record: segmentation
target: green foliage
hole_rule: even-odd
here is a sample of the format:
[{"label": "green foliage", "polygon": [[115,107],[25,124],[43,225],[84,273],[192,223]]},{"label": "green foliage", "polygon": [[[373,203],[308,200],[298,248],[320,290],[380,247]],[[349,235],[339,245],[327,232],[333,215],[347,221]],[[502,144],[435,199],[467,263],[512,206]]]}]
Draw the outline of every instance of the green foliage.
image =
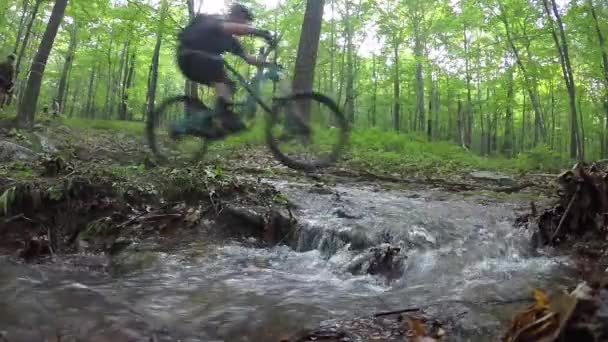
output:
[{"label": "green foliage", "polygon": [[558,171],[568,166],[571,162],[555,151],[550,149],[546,144],[542,144],[529,151],[520,153],[519,153],[515,161],[515,164],[520,171],[528,171],[532,170],[541,171]]},{"label": "green foliage", "polygon": [[412,172],[430,175],[452,172],[467,169],[495,169],[508,170],[513,169],[507,160],[502,158],[486,158],[478,156],[464,149],[449,142],[427,142],[423,136],[415,135],[406,135],[393,132],[386,132],[375,129],[370,130],[358,130],[353,132],[351,138],[351,150],[352,158],[351,163],[362,165],[374,169],[407,174]]}]

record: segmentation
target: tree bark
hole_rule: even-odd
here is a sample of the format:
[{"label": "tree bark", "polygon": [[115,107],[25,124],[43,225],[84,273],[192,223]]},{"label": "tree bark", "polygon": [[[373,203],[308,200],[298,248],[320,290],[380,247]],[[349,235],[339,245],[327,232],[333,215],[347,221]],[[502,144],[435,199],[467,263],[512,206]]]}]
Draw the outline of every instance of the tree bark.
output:
[{"label": "tree bark", "polygon": [[151,114],[154,109],[157,84],[158,76],[158,69],[160,53],[160,49],[162,44],[162,39],[164,31],[164,21],[167,13],[168,5],[167,0],[161,0],[161,6],[160,13],[161,13],[155,46],[151,63],[150,68],[148,86],[147,92],[146,115],[147,117]]},{"label": "tree bark", "polygon": [[593,19],[596,32],[600,49],[602,52],[602,66],[604,78],[604,88],[605,96],[603,105],[605,113],[604,116],[604,128],[602,148],[604,158],[608,157],[608,88],[608,54],[606,50],[605,38],[601,30],[598,18],[593,0],[588,0],[588,5]]},{"label": "tree bark", "polygon": [[[302,25],[295,66],[294,73],[293,87],[296,92],[308,92],[312,91],[314,84],[314,77],[319,45],[324,5],[325,0],[306,0],[306,8]],[[310,102],[304,101],[302,104],[302,115],[306,116],[310,116]]]},{"label": "tree bark", "polygon": [[344,20],[345,31],[347,42],[347,75],[345,105],[345,114],[351,124],[354,124],[355,109],[354,80],[355,74],[354,65],[354,60],[353,29],[351,23],[351,15],[348,10],[353,7],[351,2],[347,0],[346,7],[346,13]]},{"label": "tree bark", "polygon": [[[196,82],[193,82],[189,80],[185,80],[185,94],[188,96],[193,97],[197,99],[199,98],[198,93],[198,86]],[[192,20],[195,16],[196,15],[194,7],[194,0],[186,0],[188,8],[189,19]],[[199,6],[202,6],[203,1],[199,0]]]},{"label": "tree bark", "polygon": [[537,129],[536,133],[539,134],[544,142],[546,138],[546,131],[543,118],[544,117],[540,103],[538,93],[538,88],[536,80],[530,76],[522,60],[518,49],[515,45],[507,16],[507,15],[501,5],[501,12],[500,18],[503,23],[508,43],[511,50],[512,51],[519,69],[522,74],[528,95],[530,97],[530,101],[535,114],[535,129]]},{"label": "tree bark", "polygon": [[570,155],[572,159],[582,160],[584,157],[582,149],[581,140],[578,124],[578,119],[576,101],[576,93],[573,73],[570,61],[567,40],[563,24],[555,0],[551,0],[551,5],[555,19],[557,22],[560,35],[559,39],[555,29],[554,22],[550,7],[547,0],[543,0],[543,4],[548,18],[553,39],[560,58],[560,63],[563,75],[566,85],[569,98],[569,104],[571,120],[571,134]]},{"label": "tree bark", "polygon": [[513,132],[513,100],[514,96],[513,75],[513,70],[510,66],[507,75],[507,102],[505,119],[504,136],[504,140],[502,148],[502,153],[508,157],[513,157],[513,147],[514,143]]},{"label": "tree bark", "polygon": [[21,47],[17,56],[15,67],[16,73],[17,78],[20,73],[22,60],[24,56],[26,47],[27,47],[30,36],[32,32],[32,27],[34,23],[41,4],[42,0],[36,0],[32,11],[31,16],[26,28],[24,37],[21,44]]},{"label": "tree bark", "polygon": [[[330,44],[330,68],[329,87],[330,93],[333,97],[334,93],[334,89],[335,67],[335,61],[336,47],[337,49],[336,42],[336,26],[335,19],[331,20]],[[335,12],[335,0],[330,0],[331,8],[332,16]]]},{"label": "tree bark", "polygon": [[41,83],[47,61],[53,46],[58,29],[61,23],[67,6],[68,0],[56,0],[45,31],[31,68],[23,98],[19,106],[18,121],[21,126],[33,125],[38,98],[40,91]]},{"label": "tree bark", "polygon": [[93,113],[92,112],[94,100],[95,79],[96,75],[97,65],[96,65],[92,68],[89,80],[88,89],[87,100],[85,108],[85,115],[89,116]]},{"label": "tree bark", "polygon": [[74,23],[70,32],[70,41],[61,75],[57,93],[55,100],[57,101],[60,113],[63,112],[65,96],[66,89],[67,85],[68,77],[72,64],[76,47],[77,37],[77,27],[76,23]]},{"label": "tree bark", "polygon": [[394,75],[393,86],[394,90],[393,109],[393,127],[395,131],[400,131],[400,70],[399,47],[400,43],[400,39],[395,36],[393,44],[394,64]]},{"label": "tree bark", "polygon": [[372,75],[373,83],[372,100],[371,115],[370,126],[372,127],[376,127],[377,119],[376,121],[377,101],[378,84],[377,77],[377,58],[375,54],[373,54],[372,57]]},{"label": "tree bark", "polygon": [[464,136],[464,140],[463,144],[467,149],[471,148],[472,139],[473,117],[472,95],[471,92],[471,82],[472,78],[470,70],[469,48],[469,44],[467,34],[467,29],[466,24],[463,28],[464,43],[465,57],[465,71],[467,94],[467,103],[465,113],[463,119]]},{"label": "tree bark", "polygon": [[418,118],[419,130],[424,131],[426,113],[425,112],[424,87],[423,68],[422,64],[423,54],[423,47],[420,29],[420,23],[421,19],[417,16],[413,20],[414,34],[414,43],[415,69],[415,74],[416,84],[415,88],[416,98],[416,114]]},{"label": "tree bark", "polygon": [[29,6],[30,0],[23,0],[23,2],[22,13],[19,21],[18,30],[16,35],[16,39],[14,47],[12,51],[16,55],[18,51],[21,41],[21,37],[23,33],[24,26],[26,22],[27,16],[27,11]]}]

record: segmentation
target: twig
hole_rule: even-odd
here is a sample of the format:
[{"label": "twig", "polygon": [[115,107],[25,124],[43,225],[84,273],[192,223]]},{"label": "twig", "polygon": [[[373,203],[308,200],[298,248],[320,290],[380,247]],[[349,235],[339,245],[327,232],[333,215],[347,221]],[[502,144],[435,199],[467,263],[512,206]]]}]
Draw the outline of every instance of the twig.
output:
[{"label": "twig", "polygon": [[578,196],[579,192],[580,192],[581,188],[580,184],[578,184],[576,190],[571,199],[564,213],[561,218],[556,230],[552,236],[550,240],[550,242],[554,242],[560,231],[565,221],[565,219],[568,215],[571,209],[574,202]]},{"label": "twig", "polygon": [[[116,227],[119,229],[121,229],[128,226],[136,221],[145,215],[151,213],[148,211],[144,210],[143,212],[128,220]],[[173,204],[171,203],[167,203],[169,204],[166,204],[157,209],[158,210],[163,210]]]},{"label": "twig", "polygon": [[144,220],[152,220],[165,218],[172,217],[181,217],[184,215],[178,214],[155,214],[157,215],[152,215],[144,218]]},{"label": "twig", "polygon": [[514,336],[511,340],[514,341],[518,341],[520,336],[521,335],[526,331],[532,328],[549,320],[557,315],[556,313],[552,312],[551,312],[537,320],[521,328]]},{"label": "twig", "polygon": [[397,314],[412,312],[417,312],[421,310],[420,308],[407,308],[409,309],[404,309],[386,312],[375,313],[373,316],[374,317],[379,317],[392,315]]}]

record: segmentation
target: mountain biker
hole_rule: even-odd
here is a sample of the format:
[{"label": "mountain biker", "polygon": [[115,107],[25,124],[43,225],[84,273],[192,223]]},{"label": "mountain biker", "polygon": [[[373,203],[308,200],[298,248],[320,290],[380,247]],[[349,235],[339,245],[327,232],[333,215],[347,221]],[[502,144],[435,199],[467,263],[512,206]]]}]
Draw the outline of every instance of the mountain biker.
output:
[{"label": "mountain biker", "polygon": [[[266,62],[246,53],[236,37],[249,35],[265,39],[270,44],[274,44],[274,39],[269,31],[256,28],[250,25],[254,18],[250,10],[241,4],[234,4],[227,15],[221,16],[198,14],[181,33],[178,38],[177,59],[179,67],[184,76],[190,80],[214,88],[216,95],[216,113],[220,114],[221,122],[221,128],[199,123],[194,127],[190,127],[186,120],[173,126],[170,133],[174,139],[186,133],[189,129],[195,131],[191,133],[209,137],[221,136],[224,130],[234,133],[245,128],[243,121],[230,109],[230,101],[232,94],[232,83],[226,75],[222,57],[222,53],[229,52],[242,58],[250,65],[265,66]],[[191,115],[192,107],[186,113]]]},{"label": "mountain biker", "polygon": [[15,61],[15,54],[9,54],[4,63],[0,63],[0,107],[4,107],[3,106],[7,100],[7,97],[11,95],[14,83],[15,71],[14,63]]}]

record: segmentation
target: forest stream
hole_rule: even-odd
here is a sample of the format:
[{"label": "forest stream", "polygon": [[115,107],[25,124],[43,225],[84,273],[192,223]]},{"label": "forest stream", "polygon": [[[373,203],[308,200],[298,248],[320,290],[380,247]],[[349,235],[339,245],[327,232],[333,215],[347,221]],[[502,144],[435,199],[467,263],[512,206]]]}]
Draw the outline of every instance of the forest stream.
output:
[{"label": "forest stream", "polygon": [[[148,256],[145,262],[122,265],[114,259],[109,274],[90,265],[104,265],[105,257],[90,255],[58,257],[58,262],[43,265],[22,264],[8,257],[0,259],[0,326],[11,342],[42,340],[42,336],[53,336],[59,328],[67,335],[85,337],[90,341],[156,340],[164,341],[278,341],[303,328],[315,328],[324,320],[365,317],[379,312],[419,307],[456,327],[448,340],[495,341],[512,314],[527,301],[533,287],[552,288],[574,284],[568,258],[539,255],[531,250],[527,232],[513,227],[515,211],[525,203],[454,194],[431,190],[423,191],[387,190],[363,185],[338,185],[321,191],[311,184],[268,180],[299,207],[294,212],[301,225],[288,244],[266,249],[254,248],[252,242],[206,241],[205,236],[184,241],[169,250],[141,243],[128,249],[120,260],[129,260],[129,253]],[[402,248],[395,260],[397,266],[388,273],[370,275],[365,261],[370,248],[384,244]]]}]

